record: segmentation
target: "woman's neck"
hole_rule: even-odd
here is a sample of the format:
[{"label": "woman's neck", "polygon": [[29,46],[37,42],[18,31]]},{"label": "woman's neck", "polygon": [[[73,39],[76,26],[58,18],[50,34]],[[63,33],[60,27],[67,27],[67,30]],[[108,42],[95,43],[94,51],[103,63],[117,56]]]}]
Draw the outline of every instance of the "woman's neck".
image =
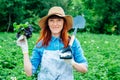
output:
[{"label": "woman's neck", "polygon": [[52,34],[52,36],[57,37],[61,36],[59,35],[61,34]]}]

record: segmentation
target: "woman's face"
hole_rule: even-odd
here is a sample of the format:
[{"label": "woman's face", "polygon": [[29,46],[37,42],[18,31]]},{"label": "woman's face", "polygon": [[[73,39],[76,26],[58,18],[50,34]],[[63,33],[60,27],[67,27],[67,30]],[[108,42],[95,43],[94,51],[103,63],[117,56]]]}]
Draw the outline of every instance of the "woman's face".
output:
[{"label": "woman's face", "polygon": [[51,31],[52,35],[57,37],[60,36],[61,31],[63,28],[64,23],[64,19],[62,18],[57,17],[55,18],[49,18],[48,21],[48,25]]}]

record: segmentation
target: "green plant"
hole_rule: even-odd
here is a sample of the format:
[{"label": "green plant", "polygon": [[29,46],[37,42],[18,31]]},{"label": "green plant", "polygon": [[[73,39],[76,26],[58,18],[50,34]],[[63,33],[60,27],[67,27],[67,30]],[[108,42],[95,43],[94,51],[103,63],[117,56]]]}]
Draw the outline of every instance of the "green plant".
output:
[{"label": "green plant", "polygon": [[32,34],[33,29],[31,25],[27,22],[24,24],[20,23],[22,24],[17,24],[16,22],[14,23],[13,24],[14,29],[17,33],[16,37],[18,38],[22,35],[24,35],[28,38],[29,38],[33,35]]}]

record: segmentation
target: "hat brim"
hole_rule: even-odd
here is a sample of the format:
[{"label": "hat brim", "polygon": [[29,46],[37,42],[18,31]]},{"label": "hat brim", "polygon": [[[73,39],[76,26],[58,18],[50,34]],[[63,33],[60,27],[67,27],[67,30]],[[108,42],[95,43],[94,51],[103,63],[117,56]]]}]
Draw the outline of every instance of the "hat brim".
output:
[{"label": "hat brim", "polygon": [[49,17],[53,15],[58,15],[56,16],[63,17],[66,21],[68,31],[69,30],[72,28],[73,24],[73,20],[72,16],[68,15],[62,16],[58,14],[50,14],[52,15],[48,15],[40,19],[38,23],[40,27],[40,28],[44,28],[46,26],[46,22]]}]

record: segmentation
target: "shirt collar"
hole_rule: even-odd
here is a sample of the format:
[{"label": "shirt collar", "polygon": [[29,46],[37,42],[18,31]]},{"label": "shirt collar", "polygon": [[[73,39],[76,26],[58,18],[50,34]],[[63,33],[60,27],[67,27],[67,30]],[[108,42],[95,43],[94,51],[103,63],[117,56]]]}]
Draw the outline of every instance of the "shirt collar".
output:
[{"label": "shirt collar", "polygon": [[53,41],[57,40],[61,40],[60,37],[58,37],[52,36],[51,40]]}]

